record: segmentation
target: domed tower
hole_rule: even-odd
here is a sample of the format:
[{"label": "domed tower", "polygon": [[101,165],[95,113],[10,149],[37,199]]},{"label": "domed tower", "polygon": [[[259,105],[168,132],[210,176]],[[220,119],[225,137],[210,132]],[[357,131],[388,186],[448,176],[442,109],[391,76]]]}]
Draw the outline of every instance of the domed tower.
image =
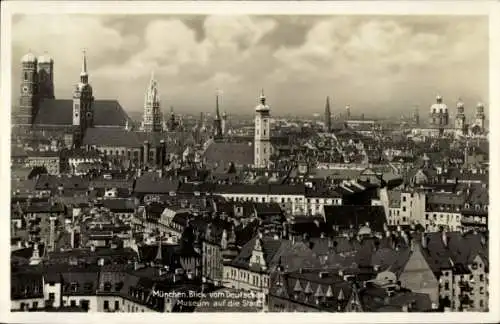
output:
[{"label": "domed tower", "polygon": [[351,109],[350,105],[346,105],[345,109],[346,111],[346,119],[349,120],[350,120],[351,116]]},{"label": "domed tower", "polygon": [[478,103],[476,108],[475,123],[476,125],[480,127],[481,132],[484,132],[485,130],[485,118],[484,107],[483,103]]},{"label": "domed tower", "polygon": [[258,168],[267,168],[270,160],[271,154],[270,129],[270,107],[266,103],[266,97],[262,89],[260,97],[260,102],[255,109],[256,113],[255,120],[255,125],[254,144],[255,148],[254,159],[254,166]]},{"label": "domed tower", "polygon": [[84,50],[83,55],[82,70],[80,74],[80,82],[76,86],[73,95],[73,126],[76,126],[77,137],[76,135],[77,142],[80,140],[83,133],[88,127],[93,127],[93,119],[94,115],[93,108],[94,97],[92,88],[88,81],[86,53]]},{"label": "domed tower", "polygon": [[150,82],[146,91],[145,97],[143,119],[142,126],[142,130],[146,132],[152,132],[161,131],[162,127],[162,117],[160,109],[160,97],[158,87],[158,82],[154,79],[154,74],[152,72]]},{"label": "domed tower", "polygon": [[457,114],[455,120],[455,127],[460,134],[464,136],[465,132],[466,124],[465,126],[466,118],[464,111],[464,103],[459,99],[457,103]]},{"label": "domed tower", "polygon": [[37,108],[38,87],[37,64],[37,59],[34,54],[30,53],[25,54],[21,59],[22,67],[22,77],[21,81],[20,106],[18,118],[18,124],[31,125]]},{"label": "domed tower", "polygon": [[46,53],[38,58],[38,74],[39,94],[39,98],[55,99],[54,93],[53,72],[54,62],[52,58]]},{"label": "domed tower", "polygon": [[430,124],[434,127],[442,128],[447,126],[448,124],[449,118],[448,109],[447,105],[443,103],[443,99],[439,94],[436,98],[436,103],[432,104],[430,108]]}]

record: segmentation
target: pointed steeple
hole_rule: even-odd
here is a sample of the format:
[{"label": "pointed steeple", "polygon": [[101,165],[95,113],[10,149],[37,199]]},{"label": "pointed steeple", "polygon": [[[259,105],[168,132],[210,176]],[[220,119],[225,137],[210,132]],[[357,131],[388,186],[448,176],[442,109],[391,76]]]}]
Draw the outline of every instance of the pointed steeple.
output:
[{"label": "pointed steeple", "polygon": [[220,91],[221,90],[217,89],[216,94],[216,110],[214,120],[214,138],[217,139],[221,139],[222,137],[222,124],[220,115],[219,104],[219,97]]},{"label": "pointed steeple", "polygon": [[222,118],[220,118],[219,101],[219,95],[220,91],[221,90],[217,89],[216,94],[216,105],[215,120],[219,120]]},{"label": "pointed steeple", "polygon": [[260,102],[264,105],[265,105],[266,99],[266,97],[264,93],[264,89],[263,88],[261,89],[260,98],[259,96]]},{"label": "pointed steeple", "polygon": [[80,76],[81,83],[86,84],[88,83],[87,63],[86,52],[87,51],[83,50],[82,69]]},{"label": "pointed steeple", "polygon": [[162,243],[160,239],[158,243],[158,248],[157,253],[155,258],[155,262],[156,262],[160,263],[162,260],[163,259],[162,254]]},{"label": "pointed steeple", "polygon": [[331,130],[331,117],[330,102],[330,98],[328,95],[326,99],[325,110],[325,130],[328,132],[332,131]]}]

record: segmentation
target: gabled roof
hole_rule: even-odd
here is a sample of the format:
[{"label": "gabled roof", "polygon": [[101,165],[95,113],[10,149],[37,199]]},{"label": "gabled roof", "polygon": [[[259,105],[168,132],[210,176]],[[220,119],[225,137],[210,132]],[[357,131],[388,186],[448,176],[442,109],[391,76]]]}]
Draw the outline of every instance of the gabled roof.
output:
[{"label": "gabled roof", "polygon": [[221,163],[227,163],[231,162],[236,165],[240,165],[245,166],[254,164],[254,151],[253,140],[250,143],[239,143],[231,142],[227,143],[221,142],[214,142],[210,144],[204,152],[204,156],[208,164]]},{"label": "gabled roof", "polygon": [[136,179],[134,190],[134,193],[140,193],[142,194],[147,193],[151,193],[160,194],[165,193],[176,192],[179,187],[179,181],[175,179],[165,178],[161,178],[154,172],[149,172],[144,174],[140,177]]},{"label": "gabled roof", "polygon": [[384,210],[383,206],[357,206],[345,205],[343,206],[324,206],[325,219],[328,228],[332,228],[332,226],[337,226],[341,229],[348,229],[352,226],[357,229],[369,222],[369,225],[372,231],[383,232],[383,225],[386,220],[385,210]]},{"label": "gabled roof", "polygon": [[[72,121],[73,101],[70,99],[43,99],[40,104],[39,108],[34,120],[34,125],[47,125],[68,126],[72,125]],[[106,126],[125,127],[126,121],[130,119],[117,100],[95,100],[93,105],[94,113],[94,127]]]}]

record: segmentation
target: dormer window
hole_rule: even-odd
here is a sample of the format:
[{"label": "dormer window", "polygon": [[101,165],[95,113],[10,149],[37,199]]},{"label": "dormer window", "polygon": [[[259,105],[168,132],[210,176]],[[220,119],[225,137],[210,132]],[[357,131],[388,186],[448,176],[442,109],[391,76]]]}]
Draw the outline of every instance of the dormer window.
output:
[{"label": "dormer window", "polygon": [[105,282],[104,285],[104,291],[108,292],[112,290],[111,289],[112,286],[110,282]]}]

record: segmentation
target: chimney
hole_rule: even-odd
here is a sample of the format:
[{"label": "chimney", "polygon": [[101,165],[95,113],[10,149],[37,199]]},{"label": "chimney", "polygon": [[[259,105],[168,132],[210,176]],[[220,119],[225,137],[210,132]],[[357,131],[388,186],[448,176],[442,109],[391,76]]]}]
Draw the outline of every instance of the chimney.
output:
[{"label": "chimney", "polygon": [[143,163],[145,167],[147,166],[149,161],[150,145],[148,141],[144,141],[143,148]]}]

